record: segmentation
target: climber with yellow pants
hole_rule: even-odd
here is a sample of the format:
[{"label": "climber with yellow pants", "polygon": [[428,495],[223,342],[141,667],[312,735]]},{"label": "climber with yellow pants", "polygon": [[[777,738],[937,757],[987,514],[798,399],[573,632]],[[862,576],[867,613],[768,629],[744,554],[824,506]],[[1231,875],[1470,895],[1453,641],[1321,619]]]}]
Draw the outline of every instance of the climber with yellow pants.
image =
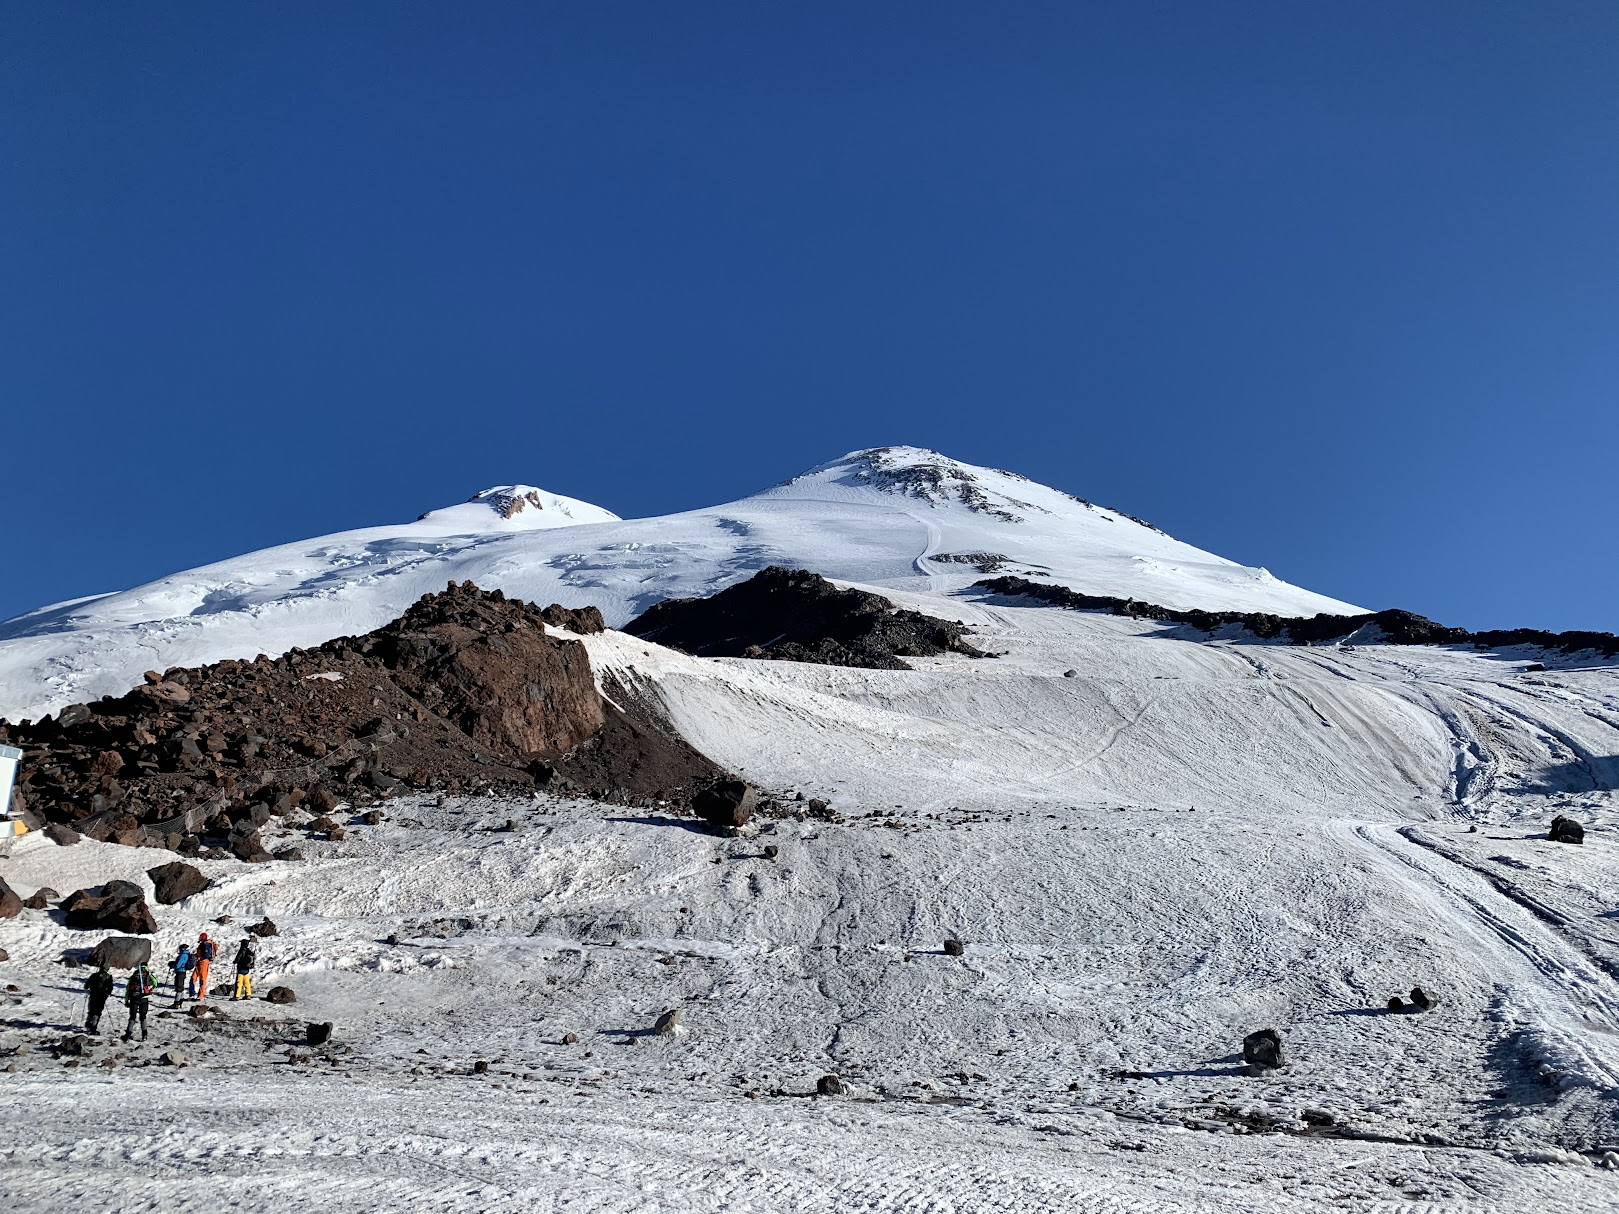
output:
[{"label": "climber with yellow pants", "polygon": [[253,993],[251,973],[256,958],[251,938],[244,938],[240,944],[235,957],[236,984],[233,999],[237,1000],[251,998]]}]

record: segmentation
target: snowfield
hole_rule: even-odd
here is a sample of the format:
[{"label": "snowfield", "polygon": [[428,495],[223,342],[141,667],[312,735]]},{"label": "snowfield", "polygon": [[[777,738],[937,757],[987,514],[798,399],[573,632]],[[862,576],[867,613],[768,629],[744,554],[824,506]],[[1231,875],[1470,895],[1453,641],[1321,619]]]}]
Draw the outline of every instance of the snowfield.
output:
[{"label": "snowfield", "polygon": [[465,504],[431,512],[415,523],[348,532],[269,549],[161,579],[128,591],[43,608],[0,624],[0,717],[35,718],[71,703],[127,691],[146,670],[274,653],[380,627],[424,594],[465,579],[536,603],[600,607],[611,626],[622,625],[660,599],[710,594],[771,564],[784,564],[871,586],[948,592],[986,576],[967,556],[1000,556],[1006,572],[1175,607],[1268,611],[1280,614],[1353,613],[1361,609],[1278,582],[1266,570],[1244,567],[1180,543],[1143,524],[1014,475],[961,463],[932,452],[902,447],[855,452],[737,503],[675,515],[624,521],[605,510],[523,485],[487,490]]},{"label": "snowfield", "polygon": [[[158,961],[205,927],[234,947],[241,924],[271,916],[257,988],[294,987],[295,1005],[221,1003],[227,1021],[156,1016],[148,1044],[103,1043],[76,1067],[48,1052],[82,1013],[82,971],[56,964],[62,950],[94,942],[34,910],[0,922],[9,1013],[0,1028],[0,1082],[14,1111],[0,1157],[13,1210],[832,1211],[1516,1211],[1619,1210],[1619,668],[1562,655],[1374,645],[1297,648],[995,598],[963,589],[983,574],[939,554],[989,551],[1084,591],[1250,610],[1349,610],[1012,477],[869,452],[728,508],[668,519],[452,538],[431,560],[328,578],[266,553],[184,576],[193,591],[261,573],[266,580],[228,611],[158,617],[154,587],[81,605],[7,642],[6,693],[33,704],[96,686],[87,650],[115,671],[263,636],[266,649],[372,626],[371,615],[455,576],[567,603],[598,602],[620,623],[646,594],[712,589],[794,550],[800,563],[968,625],[993,659],[925,658],[903,672],[691,657],[613,631],[584,639],[597,672],[637,687],[698,748],[801,809],[825,797],[842,822],[799,813],[721,839],[679,816],[553,798],[404,798],[300,863],[201,862],[213,887],[159,913]],[[145,877],[168,853],[24,837],[0,866],[19,894]],[[1242,1036],[1270,1025],[1283,1033],[1290,1065],[1262,1078],[1240,1066]],[[1555,813],[1585,823],[1584,847],[1543,839]],[[1386,1009],[1418,984],[1440,999],[1426,1015]],[[28,676],[27,645],[53,646],[61,664]],[[336,1024],[330,1049],[304,1047],[304,1023]],[[679,1008],[677,1033],[652,1032],[660,1013]],[[817,1079],[836,1074],[845,1093],[816,1096]]]}]

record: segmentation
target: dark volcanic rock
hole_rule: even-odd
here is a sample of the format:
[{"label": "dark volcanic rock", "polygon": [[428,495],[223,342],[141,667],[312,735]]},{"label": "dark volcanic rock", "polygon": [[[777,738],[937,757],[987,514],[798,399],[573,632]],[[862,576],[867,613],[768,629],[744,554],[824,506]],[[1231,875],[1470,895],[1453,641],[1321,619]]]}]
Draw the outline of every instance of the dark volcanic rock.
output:
[{"label": "dark volcanic rock", "polygon": [[61,846],[71,846],[81,841],[80,834],[64,823],[52,822],[45,827],[43,832],[46,838]]},{"label": "dark volcanic rock", "polygon": [[266,916],[257,923],[247,926],[246,931],[261,938],[272,937],[278,935],[278,926]]},{"label": "dark volcanic rock", "polygon": [[24,903],[22,898],[12,890],[4,880],[0,878],[0,919],[17,917],[24,908]]},{"label": "dark volcanic rock", "polygon": [[1284,1066],[1285,1060],[1281,1036],[1274,1028],[1264,1028],[1244,1037],[1242,1054],[1245,1063],[1259,1070],[1274,1070]]},{"label": "dark volcanic rock", "polygon": [[273,1004],[290,1004],[296,1002],[296,995],[293,989],[283,985],[271,987],[264,999]]},{"label": "dark volcanic rock", "polygon": [[758,802],[757,790],[747,782],[737,779],[723,779],[700,791],[693,799],[693,807],[698,816],[716,827],[732,829],[743,827],[751,819]]},{"label": "dark volcanic rock", "polygon": [[[315,649],[149,674],[146,683],[125,695],[71,708],[35,723],[0,724],[0,742],[28,749],[16,795],[53,823],[50,837],[69,844],[81,833],[100,842],[167,847],[187,856],[272,860],[257,833],[276,815],[295,821],[302,810],[331,815],[345,801],[359,808],[408,789],[527,796],[540,784],[623,803],[687,802],[701,784],[725,774],[674,734],[646,705],[636,687],[616,687],[612,704],[599,695],[583,644],[546,631],[546,612],[466,582],[423,597],[394,622],[362,637],[340,637]],[[574,632],[600,629],[598,610],[550,608],[550,617]]]},{"label": "dark volcanic rock", "polygon": [[1470,645],[1480,649],[1532,646],[1569,653],[1590,651],[1610,658],[1619,654],[1619,634],[1589,631],[1551,632],[1528,629],[1493,630],[1478,632],[1444,626],[1412,612],[1396,609],[1357,615],[1317,615],[1313,617],[1284,617],[1263,613],[1174,609],[1140,601],[1081,593],[1064,586],[1038,583],[1014,575],[975,582],[972,587],[996,595],[1027,598],[1075,610],[1087,610],[1189,626],[1207,632],[1235,625],[1262,639],[1284,639],[1296,645],[1322,644],[1342,640],[1368,627],[1376,629],[1381,642],[1396,645]]},{"label": "dark volcanic rock", "polygon": [[593,605],[575,609],[566,608],[559,604],[554,603],[543,609],[542,618],[546,624],[584,635],[599,633],[606,630],[605,621],[599,609]]},{"label": "dark volcanic rock", "polygon": [[625,626],[625,630],[644,639],[699,655],[760,658],[884,669],[910,669],[901,657],[960,653],[977,657],[987,656],[966,641],[966,625],[895,607],[889,600],[864,591],[838,589],[818,574],[773,566],[708,598],[670,600],[657,604]]},{"label": "dark volcanic rock", "polygon": [[90,895],[81,889],[62,901],[61,907],[66,913],[66,926],[73,929],[111,931],[127,934],[156,934],[158,927],[143,896],[130,897],[122,896]]},{"label": "dark volcanic rock", "polygon": [[124,936],[105,938],[90,951],[89,962],[92,966],[98,966],[105,962],[111,969],[133,969],[136,965],[151,962],[152,944],[150,940]]},{"label": "dark volcanic rock", "polygon": [[1549,840],[1572,844],[1583,844],[1584,838],[1584,827],[1578,822],[1564,816],[1558,816],[1553,819],[1547,836]]},{"label": "dark volcanic rock", "polygon": [[334,1026],[330,1021],[322,1023],[306,1023],[306,1043],[312,1047],[323,1045],[330,1039]]},{"label": "dark volcanic rock", "polygon": [[154,898],[160,904],[174,904],[207,888],[209,881],[196,867],[177,861],[149,869],[147,874],[154,884]]}]

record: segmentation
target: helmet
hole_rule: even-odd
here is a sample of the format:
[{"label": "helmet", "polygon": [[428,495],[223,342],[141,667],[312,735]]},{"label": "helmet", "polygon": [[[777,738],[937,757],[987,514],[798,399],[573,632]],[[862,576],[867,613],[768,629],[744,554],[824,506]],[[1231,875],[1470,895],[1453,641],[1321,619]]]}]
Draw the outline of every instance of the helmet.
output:
[{"label": "helmet", "polygon": [[199,933],[198,941],[204,941],[208,940],[208,935],[205,931]]}]

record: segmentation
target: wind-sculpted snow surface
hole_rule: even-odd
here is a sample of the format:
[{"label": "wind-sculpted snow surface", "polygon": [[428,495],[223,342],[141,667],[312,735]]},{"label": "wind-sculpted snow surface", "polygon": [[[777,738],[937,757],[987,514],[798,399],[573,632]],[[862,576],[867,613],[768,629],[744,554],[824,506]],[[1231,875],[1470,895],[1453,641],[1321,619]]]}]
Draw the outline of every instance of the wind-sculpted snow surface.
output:
[{"label": "wind-sculpted snow surface", "polygon": [[[227,938],[267,914],[280,933],[261,942],[259,988],[292,987],[296,1005],[220,1003],[224,1017],[153,1016],[151,1042],[63,1054],[81,973],[55,960],[84,943],[47,909],[0,921],[12,1007],[0,1028],[0,1090],[22,1109],[0,1151],[12,1211],[111,1205],[169,1210],[728,1211],[1445,1211],[1612,1210],[1619,1135],[1619,803],[1619,681],[1612,667],[1547,655],[1544,669],[1469,650],[1368,644],[1344,649],[1192,638],[1150,620],[888,588],[897,606],[964,620],[995,661],[939,653],[897,671],[686,655],[610,630],[579,638],[609,698],[628,687],[662,722],[802,815],[760,820],[725,838],[674,815],[554,797],[399,796],[375,825],[338,810],[346,837],[306,842],[307,861],[269,866],[197,859],[210,886],[160,913],[156,957],[206,928]],[[127,879],[146,890],[160,851],[24,837],[3,864],[21,896]],[[1243,1036],[1269,1026],[1283,1035],[1288,1066],[1260,1078],[1240,1063]],[[1545,839],[1553,815],[1585,825],[1580,847]],[[1387,1010],[1417,985],[1439,997],[1432,1012]],[[330,1022],[332,1041],[309,1047],[303,1025]]]},{"label": "wind-sculpted snow surface", "polygon": [[664,599],[705,596],[775,564],[874,587],[942,592],[962,589],[982,575],[961,554],[994,554],[998,571],[1170,606],[1306,615],[1360,610],[1180,543],[1126,516],[1005,472],[973,466],[918,448],[892,447],[852,453],[739,502],[681,514],[635,520],[525,486],[502,486],[408,524],[348,532],[273,548],[170,576],[130,590],[40,609],[0,625],[0,716],[31,717],[130,687],[144,670],[279,653],[380,627],[424,594],[463,579],[534,602],[597,606],[615,628]]}]

